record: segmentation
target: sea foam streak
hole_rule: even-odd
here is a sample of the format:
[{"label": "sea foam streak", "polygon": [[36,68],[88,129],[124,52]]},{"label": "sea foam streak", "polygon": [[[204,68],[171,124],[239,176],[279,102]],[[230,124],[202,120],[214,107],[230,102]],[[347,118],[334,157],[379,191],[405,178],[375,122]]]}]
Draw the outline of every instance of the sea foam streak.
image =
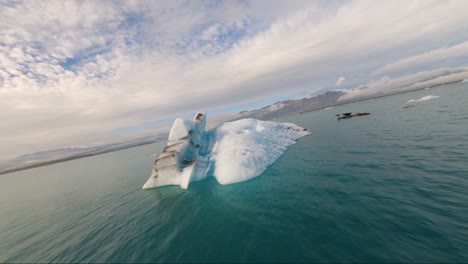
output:
[{"label": "sea foam streak", "polygon": [[407,103],[416,102],[420,102],[429,100],[439,98],[439,96],[432,95],[428,95],[416,100],[414,99],[408,101]]},{"label": "sea foam streak", "polygon": [[294,124],[263,121],[252,119],[245,119],[224,123],[209,131],[204,131],[206,119],[201,120],[190,121],[176,120],[169,139],[168,145],[156,161],[152,174],[143,187],[145,189],[169,185],[179,185],[183,188],[187,188],[190,182],[201,180],[211,175],[221,184],[230,184],[245,181],[260,175],[286,151],[287,147],[293,144],[300,138],[311,133],[307,130]]}]

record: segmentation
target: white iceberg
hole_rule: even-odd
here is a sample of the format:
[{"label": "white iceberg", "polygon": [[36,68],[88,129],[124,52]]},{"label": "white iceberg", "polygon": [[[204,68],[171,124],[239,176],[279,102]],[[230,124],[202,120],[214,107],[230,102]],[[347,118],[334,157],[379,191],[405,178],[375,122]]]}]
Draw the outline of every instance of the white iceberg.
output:
[{"label": "white iceberg", "polygon": [[416,100],[417,99],[412,99],[408,101],[407,102],[407,103],[416,102],[428,101],[429,100],[439,98],[439,96],[432,95],[428,95]]},{"label": "white iceberg", "polygon": [[293,144],[300,138],[311,133],[306,129],[290,123],[280,123],[264,121],[253,119],[245,119],[224,123],[209,131],[205,131],[206,116],[198,112],[193,121],[188,120],[176,119],[169,135],[169,141],[163,151],[156,160],[150,177],[142,189],[146,189],[169,185],[179,185],[186,190],[190,182],[201,180],[211,175],[221,184],[230,184],[248,180],[260,175],[270,165],[274,162],[286,151],[287,147]]}]

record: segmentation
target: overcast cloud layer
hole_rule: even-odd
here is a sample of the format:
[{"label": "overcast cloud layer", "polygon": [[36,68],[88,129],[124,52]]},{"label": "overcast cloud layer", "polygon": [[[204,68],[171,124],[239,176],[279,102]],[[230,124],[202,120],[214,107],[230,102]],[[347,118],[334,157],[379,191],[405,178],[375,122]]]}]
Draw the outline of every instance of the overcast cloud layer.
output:
[{"label": "overcast cloud layer", "polygon": [[0,159],[9,158],[22,153],[72,145],[91,144],[156,133],[160,130],[148,128],[129,133],[114,133],[120,129],[195,111],[208,111],[280,95],[293,95],[330,89],[347,89],[385,78],[390,79],[418,73],[435,71],[440,68],[464,66],[468,64],[468,1],[218,1],[0,1],[0,132]]}]

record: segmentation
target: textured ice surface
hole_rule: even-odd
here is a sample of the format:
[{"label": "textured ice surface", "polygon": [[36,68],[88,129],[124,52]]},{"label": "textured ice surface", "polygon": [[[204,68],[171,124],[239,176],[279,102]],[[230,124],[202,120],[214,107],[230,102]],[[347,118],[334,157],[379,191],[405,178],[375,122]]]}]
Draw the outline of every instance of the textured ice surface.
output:
[{"label": "textured ice surface", "polygon": [[227,184],[245,181],[260,175],[267,167],[273,163],[286,151],[287,147],[295,143],[297,139],[309,134],[309,132],[298,126],[288,123],[279,123],[262,121],[254,119],[245,119],[226,123],[219,126],[214,133],[215,141],[211,155],[211,160],[215,165],[214,176],[220,184]]},{"label": "textured ice surface", "polygon": [[[165,151],[171,150],[172,146],[181,146],[176,148],[177,153],[173,159],[166,160],[165,155],[173,155],[169,152],[160,154],[162,158],[159,162],[160,168],[154,168],[150,178],[143,187],[144,189],[170,185],[179,185],[183,188],[187,188],[190,182],[201,180],[212,175],[221,184],[230,184],[245,181],[260,175],[286,151],[288,146],[292,145],[300,138],[310,134],[307,130],[294,124],[263,121],[252,119],[245,119],[224,123],[209,131],[204,131],[206,119],[200,124],[195,121],[186,121],[178,118],[174,123],[169,136],[169,141]],[[171,167],[173,161],[177,161],[180,163]]]},{"label": "textured ice surface", "polygon": [[168,139],[170,141],[179,140],[184,138],[188,136],[189,132],[193,127],[195,123],[191,120],[187,120],[179,118],[177,118],[174,122],[169,134]]},{"label": "textured ice surface", "polygon": [[428,95],[416,100],[416,99],[409,100],[407,103],[416,102],[420,102],[429,100],[439,98],[439,96],[432,95]]}]

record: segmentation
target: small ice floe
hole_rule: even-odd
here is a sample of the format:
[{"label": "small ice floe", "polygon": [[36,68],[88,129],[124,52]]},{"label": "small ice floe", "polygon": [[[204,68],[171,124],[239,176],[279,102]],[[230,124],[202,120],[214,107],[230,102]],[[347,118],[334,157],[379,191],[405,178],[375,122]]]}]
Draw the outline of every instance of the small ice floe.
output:
[{"label": "small ice floe", "polygon": [[439,98],[439,96],[431,95],[427,95],[429,96],[425,96],[419,99],[412,99],[408,101],[407,102],[407,103],[418,102],[426,101],[434,99]]}]

